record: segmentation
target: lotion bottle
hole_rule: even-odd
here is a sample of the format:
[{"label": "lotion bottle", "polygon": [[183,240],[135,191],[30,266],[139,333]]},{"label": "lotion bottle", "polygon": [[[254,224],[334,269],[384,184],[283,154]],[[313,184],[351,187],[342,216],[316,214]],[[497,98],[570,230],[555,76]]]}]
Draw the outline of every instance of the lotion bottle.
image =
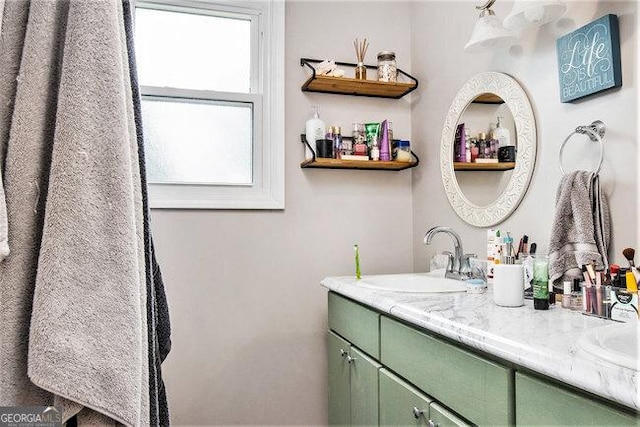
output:
[{"label": "lotion bottle", "polygon": [[[309,119],[306,123],[306,127],[305,136],[307,142],[311,147],[315,147],[316,140],[325,138],[326,125],[319,117],[318,106],[311,106],[315,111],[313,117]],[[307,145],[305,147],[305,159],[309,159],[313,158],[313,154]]]},{"label": "lotion bottle", "polygon": [[510,134],[509,130],[501,126],[500,119],[503,117],[497,116],[497,122],[495,130],[493,132],[493,139],[497,139],[500,147],[511,146],[510,138]]}]

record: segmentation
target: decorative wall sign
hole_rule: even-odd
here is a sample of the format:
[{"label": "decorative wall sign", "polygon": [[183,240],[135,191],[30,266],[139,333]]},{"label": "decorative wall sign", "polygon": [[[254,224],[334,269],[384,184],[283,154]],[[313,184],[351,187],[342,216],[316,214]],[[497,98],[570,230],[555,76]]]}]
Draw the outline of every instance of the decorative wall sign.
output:
[{"label": "decorative wall sign", "polygon": [[568,102],[608,89],[622,85],[618,20],[617,15],[609,14],[557,39],[557,47],[558,67],[561,102]]}]

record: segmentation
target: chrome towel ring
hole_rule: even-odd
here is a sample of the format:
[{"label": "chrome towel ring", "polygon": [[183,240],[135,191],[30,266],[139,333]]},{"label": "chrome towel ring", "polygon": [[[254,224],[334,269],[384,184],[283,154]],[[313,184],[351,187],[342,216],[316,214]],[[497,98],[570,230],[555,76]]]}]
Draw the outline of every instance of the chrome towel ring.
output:
[{"label": "chrome towel ring", "polygon": [[603,140],[606,128],[604,123],[600,120],[596,120],[589,125],[585,126],[579,126],[570,134],[567,137],[562,144],[559,153],[559,166],[563,175],[567,175],[562,166],[562,159],[563,151],[567,142],[576,134],[585,134],[593,141],[599,143],[600,153],[600,157],[597,168],[593,173],[598,174],[602,166],[604,155],[604,149]]}]

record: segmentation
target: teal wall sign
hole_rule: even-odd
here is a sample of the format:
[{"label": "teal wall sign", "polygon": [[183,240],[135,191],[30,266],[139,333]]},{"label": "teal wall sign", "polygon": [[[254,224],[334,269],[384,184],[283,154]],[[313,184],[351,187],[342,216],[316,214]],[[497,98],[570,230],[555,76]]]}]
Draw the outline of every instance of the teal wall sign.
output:
[{"label": "teal wall sign", "polygon": [[609,14],[557,39],[557,46],[558,68],[560,88],[560,98],[563,103],[568,102],[608,89],[622,85],[618,20],[617,15]]}]

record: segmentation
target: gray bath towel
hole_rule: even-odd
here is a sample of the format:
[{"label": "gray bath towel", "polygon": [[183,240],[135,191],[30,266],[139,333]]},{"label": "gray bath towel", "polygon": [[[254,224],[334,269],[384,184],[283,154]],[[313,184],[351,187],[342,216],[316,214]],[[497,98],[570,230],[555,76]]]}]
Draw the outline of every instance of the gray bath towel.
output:
[{"label": "gray bath towel", "polygon": [[45,1],[29,3],[24,1],[5,1],[4,13],[0,40],[0,140],[7,210],[9,240],[11,244],[11,253],[0,265],[0,406],[25,405],[48,405],[53,403],[53,396],[48,392],[33,385],[27,375],[28,339],[37,264],[40,245],[49,173],[49,161],[53,143],[57,97],[58,55],[66,20],[66,8],[60,8],[54,3]]},{"label": "gray bath towel", "polygon": [[5,186],[11,254],[0,266],[0,405],[62,405],[65,419],[77,414],[78,424],[119,423],[132,426],[149,424],[149,391],[144,240],[139,165],[121,0],[6,1],[0,41],[0,151],[4,161]]},{"label": "gray bath towel", "polygon": [[598,175],[590,172],[582,171],[575,171],[563,176],[557,191],[555,216],[551,232],[549,251],[549,272],[550,280],[554,282],[567,278],[580,276],[580,266],[596,261],[597,268],[608,268],[608,253],[610,234],[610,222],[608,205],[600,190]]},{"label": "gray bath towel", "polygon": [[145,273],[142,206],[136,136],[121,2],[117,0],[70,0],[64,50],[61,66],[54,141],[42,239],[34,297],[29,343],[29,376],[34,383],[58,396],[81,404],[126,425],[148,424],[148,371]]}]

